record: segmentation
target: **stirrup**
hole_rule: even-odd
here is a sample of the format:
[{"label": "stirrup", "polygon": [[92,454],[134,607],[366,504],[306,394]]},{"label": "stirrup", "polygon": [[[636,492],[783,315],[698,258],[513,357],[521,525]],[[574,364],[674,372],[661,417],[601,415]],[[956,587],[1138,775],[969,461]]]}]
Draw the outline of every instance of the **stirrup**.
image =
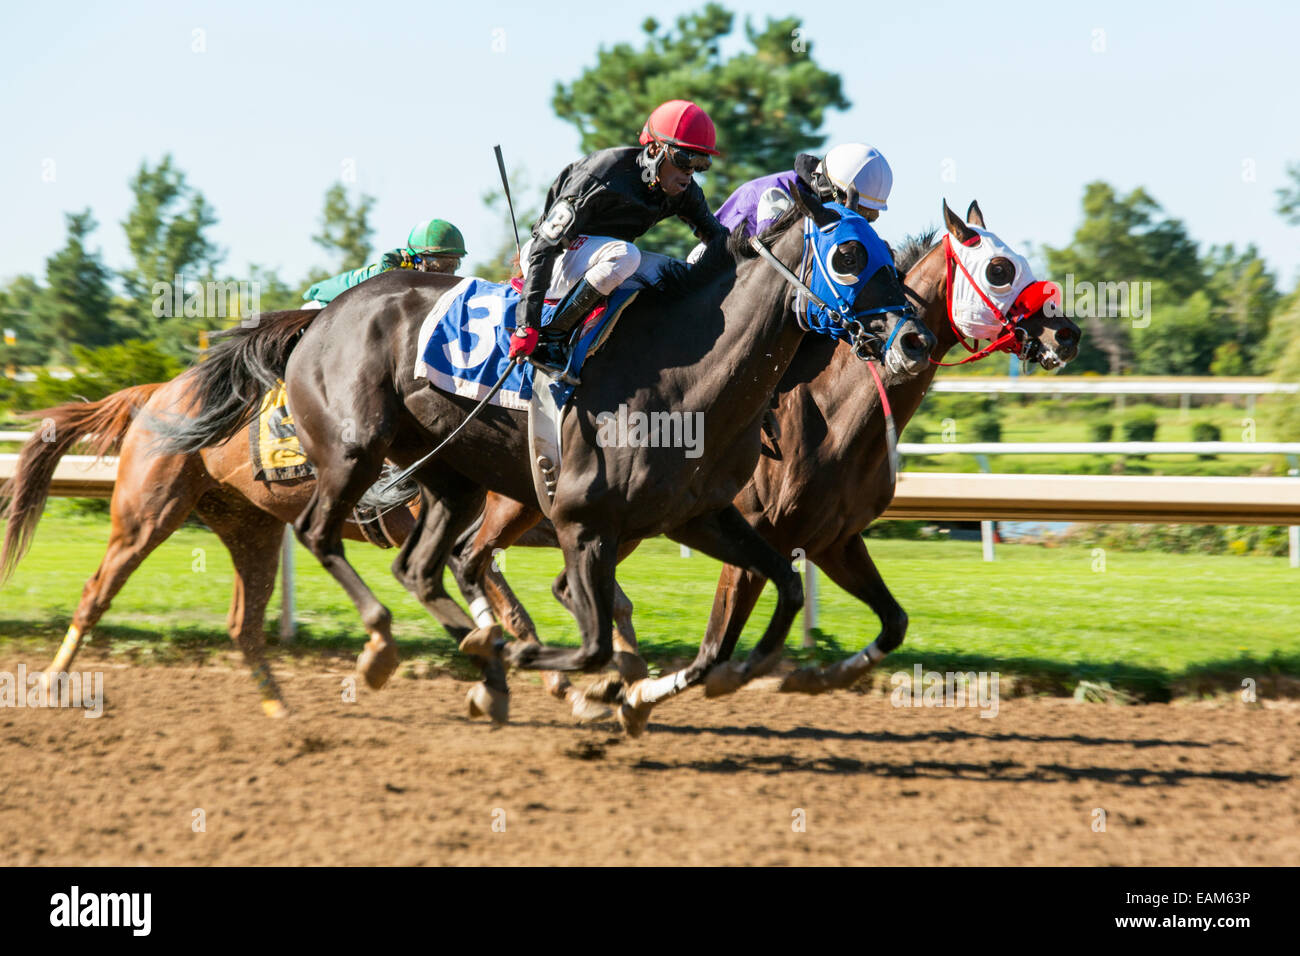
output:
[{"label": "stirrup", "polygon": [[564,363],[561,365],[541,359],[535,353],[529,357],[529,361],[536,367],[544,371],[554,379],[574,387],[581,384],[580,379],[568,370],[572,355],[572,351],[569,347],[555,342],[555,346],[563,350],[564,358]]}]

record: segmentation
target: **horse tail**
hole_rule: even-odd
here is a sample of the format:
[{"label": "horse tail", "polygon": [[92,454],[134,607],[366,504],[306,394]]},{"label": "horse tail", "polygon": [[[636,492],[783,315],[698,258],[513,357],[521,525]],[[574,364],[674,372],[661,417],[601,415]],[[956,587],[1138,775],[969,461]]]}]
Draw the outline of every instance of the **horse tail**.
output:
[{"label": "horse tail", "polygon": [[191,454],[229,439],[252,418],[267,391],[276,387],[282,378],[291,352],[300,334],[320,312],[316,309],[262,313],[253,327],[232,329],[222,335],[223,341],[211,349],[201,363],[187,371],[189,393],[195,398],[191,418],[175,414],[154,416],[150,426],[161,436],[154,449],[163,454]]},{"label": "horse tail", "polygon": [[47,500],[55,469],[60,459],[73,447],[79,445],[97,458],[117,452],[137,412],[162,384],[133,385],[96,402],[73,402],[26,414],[22,417],[41,420],[41,427],[20,449],[14,476],[0,488],[0,511],[5,512],[6,526],[3,547],[0,551],[0,585],[6,581],[28,549]]}]

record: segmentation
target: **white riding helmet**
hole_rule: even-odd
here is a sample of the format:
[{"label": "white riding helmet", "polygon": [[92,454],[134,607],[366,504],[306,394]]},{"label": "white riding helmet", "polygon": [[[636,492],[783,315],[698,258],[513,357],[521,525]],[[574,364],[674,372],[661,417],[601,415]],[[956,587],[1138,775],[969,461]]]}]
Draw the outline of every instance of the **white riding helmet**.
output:
[{"label": "white riding helmet", "polygon": [[857,143],[846,143],[834,147],[827,153],[818,170],[835,189],[839,199],[846,198],[850,185],[857,191],[858,204],[867,208],[883,211],[887,210],[887,201],[892,185],[892,170],[883,155],[871,145]]}]

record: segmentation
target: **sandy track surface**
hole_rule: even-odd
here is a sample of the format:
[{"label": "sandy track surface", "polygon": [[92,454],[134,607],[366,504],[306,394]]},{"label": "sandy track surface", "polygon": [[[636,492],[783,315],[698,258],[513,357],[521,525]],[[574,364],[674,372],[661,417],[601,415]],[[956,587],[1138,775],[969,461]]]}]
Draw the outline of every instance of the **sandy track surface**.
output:
[{"label": "sandy track surface", "polygon": [[[1250,706],[1233,701],[1125,707],[1031,698],[1005,700],[992,720],[971,709],[895,709],[886,696],[846,693],[813,698],[750,690],[715,702],[693,691],[657,709],[645,737],[628,740],[612,722],[580,727],[529,678],[516,676],[511,725],[497,731],[463,716],[467,684],[449,678],[403,679],[344,703],[341,668],[299,665],[282,674],[293,717],[277,722],[261,716],[250,679],[241,671],[216,668],[79,665],[104,668],[105,713],[96,720],[70,709],[0,709],[0,864],[1294,864],[1300,853],[1300,708],[1294,701]],[[1105,811],[1105,832],[1093,831],[1098,809]],[[18,661],[0,659],[0,671],[15,672]]]}]

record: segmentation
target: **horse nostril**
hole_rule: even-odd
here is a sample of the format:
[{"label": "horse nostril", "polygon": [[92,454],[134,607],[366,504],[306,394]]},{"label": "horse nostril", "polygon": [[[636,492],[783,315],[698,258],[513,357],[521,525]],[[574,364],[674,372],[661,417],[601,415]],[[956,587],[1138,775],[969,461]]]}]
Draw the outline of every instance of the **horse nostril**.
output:
[{"label": "horse nostril", "polygon": [[908,332],[903,335],[901,343],[905,351],[910,355],[919,356],[924,355],[928,355],[932,349],[932,342],[928,341],[925,337],[916,332]]}]

